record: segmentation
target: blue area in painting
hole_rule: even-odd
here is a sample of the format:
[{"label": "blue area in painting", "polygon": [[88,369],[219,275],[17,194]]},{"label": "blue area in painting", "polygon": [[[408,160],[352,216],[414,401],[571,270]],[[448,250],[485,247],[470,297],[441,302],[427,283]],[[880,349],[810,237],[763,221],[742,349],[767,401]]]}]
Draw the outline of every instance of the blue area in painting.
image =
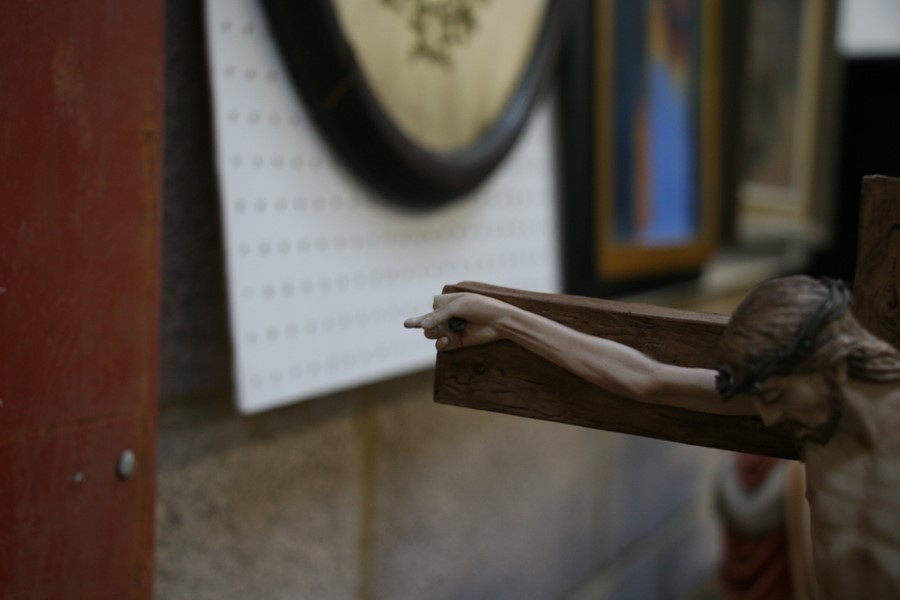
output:
[{"label": "blue area in painting", "polygon": [[614,5],[613,50],[614,67],[613,72],[613,154],[614,160],[613,229],[617,241],[631,239],[634,219],[633,186],[636,171],[633,127],[643,93],[643,83],[645,2],[639,0],[617,0]]},{"label": "blue area in painting", "polygon": [[698,107],[700,55],[700,0],[617,0],[614,13],[614,120],[613,135],[615,168],[613,233],[617,242],[647,245],[665,245],[689,242],[696,237],[699,226]]}]

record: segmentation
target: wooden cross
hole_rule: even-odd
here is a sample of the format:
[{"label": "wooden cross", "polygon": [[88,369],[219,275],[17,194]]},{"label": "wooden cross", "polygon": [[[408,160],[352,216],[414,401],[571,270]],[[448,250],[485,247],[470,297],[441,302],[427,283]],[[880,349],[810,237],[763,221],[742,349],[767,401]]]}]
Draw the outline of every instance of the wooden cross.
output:
[{"label": "wooden cross", "polygon": [[[437,402],[703,446],[787,458],[799,458],[799,449],[788,431],[765,427],[757,416],[722,416],[633,401],[611,394],[512,343],[505,341],[437,354],[434,397]],[[573,296],[532,293],[475,283],[465,283],[444,287],[444,293],[467,291],[492,296],[590,334],[604,337],[629,345],[662,362],[691,367],[716,368],[717,343],[729,317],[642,305]],[[876,176],[863,179],[859,248],[851,309],[859,321],[872,333],[896,346],[900,340],[900,195],[900,180]]]}]

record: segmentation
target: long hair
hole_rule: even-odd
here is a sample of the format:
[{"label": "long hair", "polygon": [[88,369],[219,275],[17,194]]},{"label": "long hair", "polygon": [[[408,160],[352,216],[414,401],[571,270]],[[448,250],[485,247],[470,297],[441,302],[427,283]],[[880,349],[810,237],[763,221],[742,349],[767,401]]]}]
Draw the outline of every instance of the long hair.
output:
[{"label": "long hair", "polygon": [[[735,382],[760,375],[757,380],[778,373],[808,373],[824,370],[843,361],[847,364],[849,377],[859,380],[874,382],[900,381],[900,353],[891,345],[866,331],[847,308],[849,294],[833,282],[797,275],[770,280],[756,287],[736,309],[723,334],[719,349],[719,358],[725,377]],[[760,364],[772,365],[763,373],[759,374]]]}]

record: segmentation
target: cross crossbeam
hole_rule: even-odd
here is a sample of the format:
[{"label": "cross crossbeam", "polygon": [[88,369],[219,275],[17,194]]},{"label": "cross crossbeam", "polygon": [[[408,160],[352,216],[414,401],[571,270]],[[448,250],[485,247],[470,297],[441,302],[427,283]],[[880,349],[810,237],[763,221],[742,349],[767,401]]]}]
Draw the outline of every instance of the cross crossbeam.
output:
[{"label": "cross crossbeam", "polygon": [[[638,402],[611,394],[512,343],[505,341],[437,354],[434,397],[436,402],[709,447],[787,458],[800,458],[800,449],[787,428],[766,428],[756,416],[725,416]],[[715,368],[717,343],[729,317],[650,306],[565,295],[532,293],[476,283],[464,283],[444,287],[444,293],[469,291],[491,296],[589,334],[607,338],[631,346],[660,361],[681,366]],[[869,331],[896,346],[900,339],[897,326],[900,309],[900,179],[867,176],[863,183],[858,261],[854,292],[853,312]]]}]

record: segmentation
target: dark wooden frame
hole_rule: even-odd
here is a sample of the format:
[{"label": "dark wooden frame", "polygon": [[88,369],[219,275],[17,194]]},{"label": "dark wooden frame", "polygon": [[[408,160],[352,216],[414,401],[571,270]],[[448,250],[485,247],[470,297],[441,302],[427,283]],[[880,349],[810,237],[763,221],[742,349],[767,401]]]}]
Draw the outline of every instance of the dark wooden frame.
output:
[{"label": "dark wooden frame", "polygon": [[461,151],[441,154],[423,147],[401,132],[383,110],[366,82],[351,48],[344,36],[330,0],[264,0],[263,4],[271,28],[288,70],[321,132],[356,174],[386,197],[411,208],[431,208],[463,195],[483,182],[509,151],[521,131],[532,108],[557,64],[558,52],[568,19],[570,0],[549,0],[546,14],[532,59],[502,114],[478,141]]},{"label": "dark wooden frame", "polygon": [[722,6],[720,0],[701,0],[703,15],[702,39],[703,69],[700,112],[703,116],[698,137],[700,144],[697,155],[701,211],[700,227],[697,237],[686,244],[651,246],[617,244],[613,238],[610,219],[613,194],[613,152],[611,130],[614,88],[610,30],[611,0],[584,0],[578,3],[572,37],[564,50],[561,84],[563,155],[562,171],[563,175],[564,273],[566,292],[591,296],[610,296],[694,277],[715,249],[721,232],[722,162],[721,76]]}]

